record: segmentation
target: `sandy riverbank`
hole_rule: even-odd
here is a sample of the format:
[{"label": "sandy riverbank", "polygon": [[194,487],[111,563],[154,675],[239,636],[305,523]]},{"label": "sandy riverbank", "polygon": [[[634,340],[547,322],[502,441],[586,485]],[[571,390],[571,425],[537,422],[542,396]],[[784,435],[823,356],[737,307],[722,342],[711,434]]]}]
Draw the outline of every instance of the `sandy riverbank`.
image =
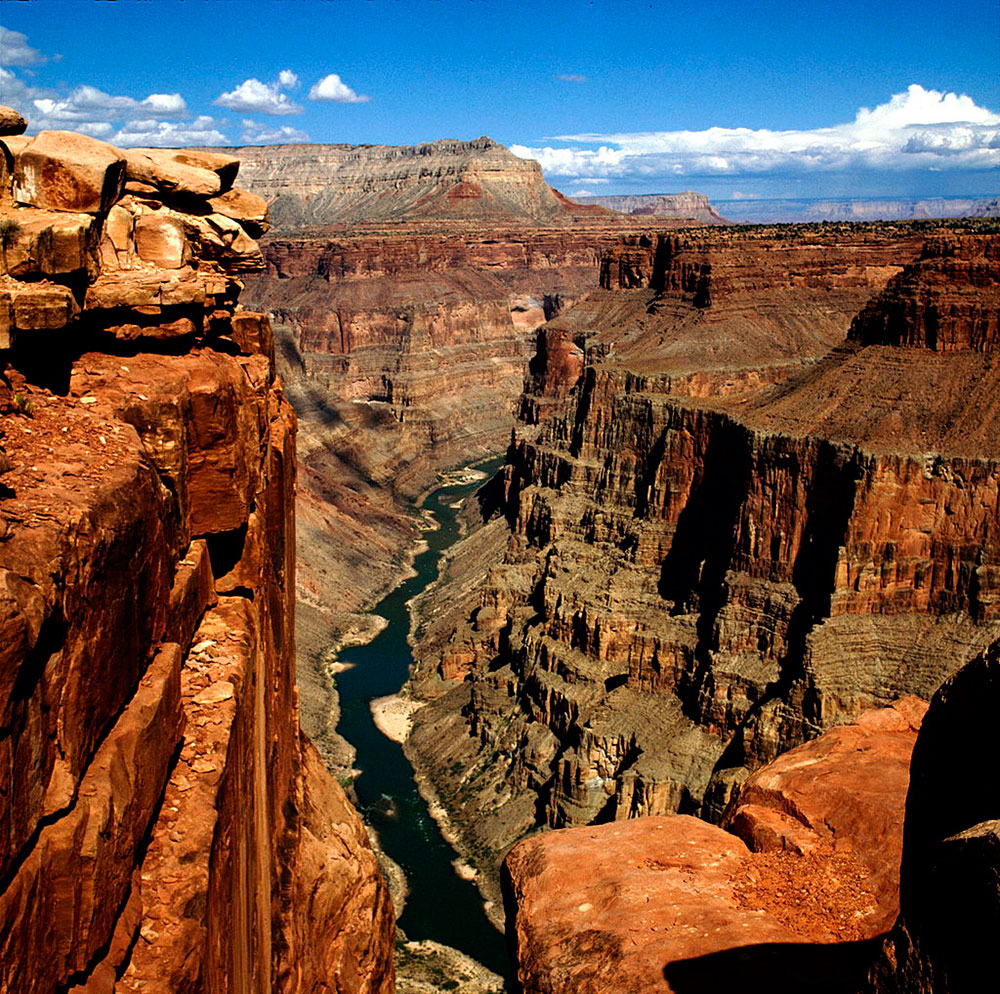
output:
[{"label": "sandy riverbank", "polygon": [[370,708],[375,725],[388,738],[400,744],[405,742],[412,727],[413,716],[426,703],[397,695],[388,696],[374,699],[370,702]]}]

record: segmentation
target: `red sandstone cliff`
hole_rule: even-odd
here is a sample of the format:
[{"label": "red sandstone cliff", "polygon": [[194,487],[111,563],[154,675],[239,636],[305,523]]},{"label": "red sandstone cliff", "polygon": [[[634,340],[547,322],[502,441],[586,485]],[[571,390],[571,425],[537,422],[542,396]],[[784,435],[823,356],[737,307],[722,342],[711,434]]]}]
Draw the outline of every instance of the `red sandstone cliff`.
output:
[{"label": "red sandstone cliff", "polygon": [[[417,692],[429,698],[406,748],[437,782],[473,856],[487,868],[509,842],[539,823],[557,827],[683,811],[718,818],[749,772],[827,727],[906,694],[925,696],[998,635],[998,371],[993,360],[998,290],[995,234],[925,240],[925,231],[903,225],[675,234],[633,243],[604,260],[605,289],[546,325],[521,404],[523,422],[494,495],[503,514],[452,550],[446,578],[418,604]],[[897,312],[935,316],[937,349],[927,347],[928,336],[875,333]]]},{"label": "red sandstone cliff", "polygon": [[0,714],[0,989],[14,991],[390,991],[392,986],[392,908],[359,819],[299,731],[293,660],[295,417],[275,376],[272,338],[266,318],[236,306],[242,275],[263,266],[252,237],[267,223],[263,201],[231,188],[239,163],[225,155],[120,149],[69,133],[45,132],[32,139],[4,138],[0,145],[3,258],[0,292]]}]

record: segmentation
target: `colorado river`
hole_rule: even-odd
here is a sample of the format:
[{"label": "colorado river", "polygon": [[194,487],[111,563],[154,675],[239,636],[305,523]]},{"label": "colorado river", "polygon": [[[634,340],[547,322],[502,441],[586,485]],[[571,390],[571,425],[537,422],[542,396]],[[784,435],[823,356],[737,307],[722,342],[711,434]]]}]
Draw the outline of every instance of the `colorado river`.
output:
[{"label": "colorado river", "polygon": [[[340,662],[351,666],[335,676],[342,710],[338,730],[357,750],[356,766],[361,772],[354,785],[363,811],[373,815],[384,851],[403,868],[410,890],[399,924],[410,939],[430,939],[455,947],[506,978],[510,973],[504,940],[485,915],[481,896],[473,883],[459,878],[451,864],[457,855],[441,835],[415,785],[413,771],[400,746],[383,735],[374,724],[369,707],[370,700],[396,693],[407,679],[413,658],[407,639],[410,619],[406,603],[437,577],[439,555],[459,537],[458,509],[449,506],[474,493],[483,481],[443,486],[432,492],[423,506],[432,512],[439,528],[423,533],[429,547],[414,562],[415,573],[373,608],[373,612],[387,619],[388,625],[370,644],[345,649],[337,655]],[[502,460],[476,466],[492,475]]]}]

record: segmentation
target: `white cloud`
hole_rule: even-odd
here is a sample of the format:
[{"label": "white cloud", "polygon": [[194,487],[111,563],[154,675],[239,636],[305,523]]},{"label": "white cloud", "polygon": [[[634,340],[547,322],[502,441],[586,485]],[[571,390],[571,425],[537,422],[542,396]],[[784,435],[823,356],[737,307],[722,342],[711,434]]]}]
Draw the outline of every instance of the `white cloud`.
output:
[{"label": "white cloud", "polygon": [[247,144],[276,144],[309,142],[309,135],[304,131],[288,126],[274,127],[260,124],[252,120],[244,119],[242,123],[243,129],[241,140]]},{"label": "white cloud", "polygon": [[915,84],[874,109],[860,108],[852,122],[817,129],[780,131],[742,128],[712,128],[696,131],[560,135],[555,141],[575,144],[570,147],[512,145],[515,155],[538,160],[548,175],[586,178],[623,177],[737,176],[785,173],[840,172],[926,168],[992,169],[1000,166],[1000,116],[963,95],[929,90]]},{"label": "white cloud", "polygon": [[40,96],[40,92],[21,84],[22,97],[35,108],[27,114],[32,128],[37,130],[70,128],[104,136],[112,129],[102,126],[112,121],[122,121],[138,115],[165,118],[179,117],[187,112],[186,104],[180,94],[151,94],[142,100],[110,94],[88,85],[79,86],[66,97]]},{"label": "white cloud", "polygon": [[585,75],[574,73],[568,73],[566,74],[560,74],[556,76],[556,79],[564,82],[579,83],[583,83],[588,81],[588,77]]},{"label": "white cloud", "polygon": [[44,63],[48,58],[27,44],[27,36],[23,33],[7,29],[0,25],[0,66],[15,66],[24,67]]},{"label": "white cloud", "polygon": [[184,121],[189,109],[180,93],[153,93],[141,99],[107,93],[91,85],[80,85],[68,93],[27,85],[11,71],[0,67],[0,92],[3,98],[27,117],[30,133],[46,130],[72,130],[123,146],[147,145],[165,147],[198,144],[230,144],[218,121],[206,116]]},{"label": "white cloud", "polygon": [[179,122],[158,121],[154,119],[129,121],[108,140],[121,147],[176,147],[190,145],[224,145],[229,144],[227,137],[218,128],[218,123],[212,117],[201,115],[191,121]]},{"label": "white cloud", "polygon": [[186,103],[179,93],[171,94],[151,94],[142,100],[141,104],[157,117],[180,117],[187,112]]},{"label": "white cloud", "polygon": [[371,96],[357,94],[353,89],[344,83],[339,75],[331,72],[313,86],[309,92],[309,99],[316,100],[331,101],[341,103],[362,103],[371,101]]},{"label": "white cloud", "polygon": [[293,71],[287,69],[281,71],[277,79],[270,83],[264,83],[255,78],[249,78],[237,86],[234,90],[220,95],[213,103],[232,110],[250,113],[259,113],[277,116],[291,115],[301,113],[303,109],[281,91],[296,86],[299,79]]}]

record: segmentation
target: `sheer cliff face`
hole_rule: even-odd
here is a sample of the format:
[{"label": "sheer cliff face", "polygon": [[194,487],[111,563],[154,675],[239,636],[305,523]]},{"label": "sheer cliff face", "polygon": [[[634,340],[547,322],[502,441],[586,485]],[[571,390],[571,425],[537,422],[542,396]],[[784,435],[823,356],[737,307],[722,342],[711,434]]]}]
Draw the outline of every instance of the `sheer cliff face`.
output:
[{"label": "sheer cliff face", "polygon": [[[925,697],[1000,632],[998,384],[994,358],[1000,281],[995,235],[924,241],[916,232],[857,228],[831,236],[808,229],[657,239],[627,246],[604,265],[605,290],[546,326],[521,405],[522,420],[503,478],[488,496],[504,513],[454,551],[447,578],[420,604],[419,691],[439,697],[423,711],[408,748],[476,813],[467,822],[470,847],[487,857],[536,822],[559,826],[679,811],[718,817],[748,770],[864,709],[912,692]],[[894,314],[936,331],[906,332]],[[448,767],[460,759],[467,772],[449,781]],[[449,741],[442,759],[434,738]]]},{"label": "sheer cliff face", "polygon": [[0,203],[4,245],[0,295],[0,752],[0,989],[23,991],[284,991],[392,989],[392,909],[359,820],[299,729],[293,663],[295,418],[275,376],[272,336],[266,317],[236,307],[241,275],[264,265],[253,240],[267,216],[263,201],[231,188],[238,164],[228,156],[119,149],[70,133],[45,132],[33,139],[3,139]]}]

